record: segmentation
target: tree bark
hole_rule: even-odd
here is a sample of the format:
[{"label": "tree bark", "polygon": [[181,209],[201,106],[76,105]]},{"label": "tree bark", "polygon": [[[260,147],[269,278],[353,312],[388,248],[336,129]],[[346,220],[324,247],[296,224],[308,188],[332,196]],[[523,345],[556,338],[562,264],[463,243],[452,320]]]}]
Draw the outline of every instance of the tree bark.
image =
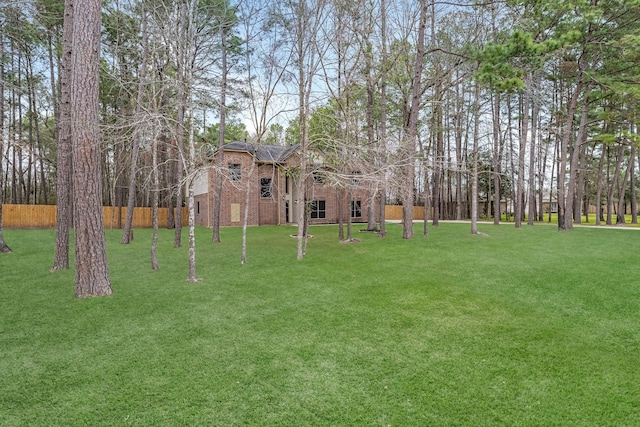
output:
[{"label": "tree bark", "polygon": [[[141,26],[143,50],[142,58],[138,74],[138,89],[134,120],[135,120],[131,153],[130,173],[129,177],[128,190],[127,213],[121,243],[128,244],[133,238],[132,224],[136,199],[136,177],[138,169],[138,159],[141,135],[142,118],[141,115],[144,90],[146,79],[146,71],[148,59],[148,43],[147,22],[146,13],[143,8]],[[157,145],[154,159],[157,162]],[[157,144],[157,139],[155,134],[153,144]],[[157,176],[157,171],[153,171]]]},{"label": "tree bark", "polygon": [[[367,131],[367,141],[368,147],[374,147],[375,143],[374,122],[374,113],[373,115],[374,106],[375,84],[373,72],[373,59],[371,42],[367,40],[365,53],[366,71],[366,86],[367,98],[366,109]],[[376,200],[377,186],[370,185],[369,194],[367,205],[367,231],[378,231],[376,217],[377,212],[376,205]]]},{"label": "tree bark", "polygon": [[[188,110],[189,130],[188,145],[189,151],[187,165],[187,199],[188,215],[189,237],[189,269],[188,282],[198,282],[196,271],[196,248],[195,225],[195,199],[193,183],[193,178],[195,175],[195,148],[194,125],[193,98],[189,93],[188,99]],[[188,81],[191,82],[192,76],[192,72],[190,68],[188,75]]]},{"label": "tree bark", "polygon": [[[0,60],[0,253],[10,253],[11,250],[4,240],[3,233],[2,205],[4,201],[3,169],[4,137],[4,61]],[[4,58],[3,21],[0,20],[0,58]]]},{"label": "tree bark", "polygon": [[71,96],[72,50],[74,7],[74,0],[66,0],[64,10],[63,39],[60,84],[60,110],[57,139],[57,172],[56,185],[57,207],[56,230],[56,242],[53,265],[51,271],[69,268],[69,230],[72,224],[73,201],[71,195],[73,191],[72,172],[71,121]]},{"label": "tree bark", "polygon": [[[10,248],[6,243],[4,239],[3,233],[2,216],[2,203],[3,201],[2,192],[0,192],[0,253],[10,253],[12,252]],[[0,164],[0,176],[2,172],[2,168]],[[0,151],[2,147],[2,146],[1,142],[0,145]]]},{"label": "tree bark", "polygon": [[243,218],[242,236],[241,251],[241,264],[245,264],[247,261],[247,229],[249,213],[250,198],[252,181],[252,177],[255,169],[256,163],[256,159],[252,158],[251,166],[249,171],[247,175],[245,187],[244,209]]},{"label": "tree bark", "polygon": [[494,211],[494,225],[499,225],[501,218],[501,192],[500,188],[501,180],[501,161],[502,147],[500,119],[501,98],[499,94],[495,94],[493,97],[493,101],[492,105],[493,109],[492,121],[493,125],[492,130],[493,128],[493,177],[494,193],[493,197]]},{"label": "tree bark", "polygon": [[571,152],[569,178],[566,200],[565,217],[565,229],[569,229],[573,228],[573,222],[575,218],[580,216],[579,207],[576,213],[575,196],[581,183],[577,182],[580,156],[582,150],[582,146],[586,143],[586,130],[588,114],[588,101],[585,94],[584,102],[582,107],[581,118],[575,142]]},{"label": "tree bark", "polygon": [[74,4],[72,56],[71,97],[71,117],[74,194],[75,242],[75,293],[78,298],[103,295],[108,295],[112,293],[107,261],[102,210],[102,185],[100,169],[101,156],[100,149],[99,106],[99,62],[101,19],[101,0],[86,0]]},{"label": "tree bark", "polygon": [[414,205],[415,157],[419,111],[421,104],[421,84],[425,53],[425,35],[427,22],[428,8],[428,4],[426,0],[420,0],[420,13],[418,35],[416,49],[415,71],[413,76],[411,105],[409,111],[408,120],[405,124],[404,159],[404,175],[403,202],[403,239],[409,239],[413,238],[413,209]]},{"label": "tree bark", "polygon": [[616,156],[615,170],[612,178],[608,180],[609,184],[607,195],[607,210],[606,225],[613,225],[612,218],[615,208],[614,197],[615,191],[619,184],[618,185],[622,161],[624,157],[624,145],[620,144]]},{"label": "tree bark", "polygon": [[[529,169],[528,180],[529,184],[528,211],[528,218],[527,225],[533,225],[536,218],[536,186],[535,167],[538,126],[539,104],[538,98],[536,96],[532,96],[531,133],[531,137],[529,155]],[[541,191],[542,187],[540,187],[540,192]],[[535,79],[537,81],[539,77]]]},{"label": "tree bark", "polygon": [[[150,252],[151,266],[153,270],[158,270],[160,267],[157,258],[158,228],[158,210],[160,185],[158,165],[158,155],[159,135],[158,126],[154,118],[153,127],[153,137],[151,149],[152,161],[151,180],[153,184],[152,197],[152,227],[153,231]],[[157,112],[157,103],[154,95],[153,100],[153,106],[154,112]]]},{"label": "tree bark", "polygon": [[380,143],[381,171],[381,183],[379,203],[379,237],[384,238],[386,234],[385,214],[387,185],[385,176],[387,163],[386,130],[386,123],[387,117],[386,112],[387,90],[387,75],[386,71],[388,65],[386,31],[386,0],[380,0],[381,26],[382,60],[382,68],[380,78]]},{"label": "tree bark", "polygon": [[521,228],[524,214],[524,208],[523,204],[525,191],[524,188],[525,161],[526,147],[529,131],[530,106],[531,102],[533,81],[531,72],[527,72],[525,83],[525,91],[523,105],[523,117],[521,125],[520,140],[518,156],[518,171],[517,184],[516,205],[514,215],[514,220],[515,228]]},{"label": "tree bark", "polygon": [[[456,83],[456,109],[454,121],[455,137],[456,171],[455,175],[456,185],[456,205],[455,218],[459,221],[463,219],[463,175],[464,161],[462,145],[463,137],[463,117],[464,101],[462,98],[460,91],[461,85]],[[456,70],[456,80],[460,80],[459,72],[460,71]]]},{"label": "tree bark", "polygon": [[158,228],[158,201],[159,187],[158,164],[158,134],[154,131],[152,146],[152,160],[151,181],[153,182],[152,201],[152,227],[153,231],[151,249],[150,248],[151,265],[153,270],[158,270],[160,267],[157,258]]},{"label": "tree bark", "polygon": [[632,217],[631,224],[638,224],[637,211],[636,181],[635,174],[635,164],[636,158],[635,154],[637,150],[634,144],[632,147],[632,151],[634,155],[630,156],[631,168],[630,177],[631,212]]},{"label": "tree bark", "polygon": [[222,73],[220,87],[220,110],[218,134],[218,152],[219,160],[217,172],[218,176],[215,199],[213,227],[213,235],[212,239],[214,243],[220,243],[220,217],[221,203],[224,161],[223,154],[224,139],[226,120],[226,101],[228,68],[227,63],[227,28],[223,25],[220,30],[221,44],[221,68]]},{"label": "tree bark", "polygon": [[471,217],[471,234],[476,235],[478,234],[477,222],[478,220],[478,148],[479,132],[480,110],[480,89],[479,82],[475,81],[475,100],[474,119],[473,142],[473,160],[472,183]]},{"label": "tree bark", "polygon": [[618,201],[617,212],[616,225],[626,224],[625,214],[626,190],[626,183],[630,176],[632,181],[633,179],[631,173],[633,169],[633,165],[636,152],[636,148],[632,145],[627,167],[623,176],[620,184],[618,190]]}]

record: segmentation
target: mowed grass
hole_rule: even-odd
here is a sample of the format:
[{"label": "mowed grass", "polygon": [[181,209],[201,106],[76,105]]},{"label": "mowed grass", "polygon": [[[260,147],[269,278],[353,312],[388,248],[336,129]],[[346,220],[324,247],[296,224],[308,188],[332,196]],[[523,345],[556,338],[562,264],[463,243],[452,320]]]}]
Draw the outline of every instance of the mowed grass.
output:
[{"label": "mowed grass", "polygon": [[248,229],[248,264],[240,265],[240,228],[222,229],[222,244],[210,244],[211,230],[197,228],[198,283],[187,283],[187,231],[182,249],[174,249],[172,231],[160,230],[159,271],[149,268],[150,230],[136,230],[133,244],[120,245],[120,230],[107,231],[109,261],[114,293],[110,297],[76,300],[73,296],[73,271],[50,273],[56,232],[49,230],[5,230],[5,238],[15,253],[0,256],[0,425],[5,426],[196,426],[640,426],[640,231],[579,228],[561,234],[554,226],[538,225],[517,230],[511,225],[481,225],[480,230],[489,236],[471,236],[468,224],[443,223],[428,236],[402,241],[400,225],[390,225],[388,238],[357,232],[360,243],[339,244],[336,226],[314,226],[305,259],[296,262],[294,227],[265,227]]}]

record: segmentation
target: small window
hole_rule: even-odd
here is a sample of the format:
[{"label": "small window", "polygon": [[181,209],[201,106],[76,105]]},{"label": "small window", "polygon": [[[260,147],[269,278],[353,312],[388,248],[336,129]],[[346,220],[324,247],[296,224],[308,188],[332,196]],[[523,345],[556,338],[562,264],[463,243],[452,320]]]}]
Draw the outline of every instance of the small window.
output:
[{"label": "small window", "polygon": [[261,178],[260,183],[260,193],[262,198],[271,198],[272,196],[272,178]]},{"label": "small window", "polygon": [[326,208],[325,201],[323,200],[315,200],[311,202],[311,218],[314,219],[322,219],[326,218]]},{"label": "small window", "polygon": [[197,207],[196,212],[198,214],[200,214],[200,202],[198,201],[199,202],[195,202],[197,203]]},{"label": "small window", "polygon": [[228,177],[230,181],[240,181],[241,179],[241,164],[233,163],[229,163],[228,166]]},{"label": "small window", "polygon": [[362,216],[362,210],[361,201],[359,200],[354,200],[356,201],[351,201],[351,218],[361,218]]},{"label": "small window", "polygon": [[317,172],[313,172],[313,180],[315,184],[323,184],[325,181],[324,177],[321,173]]},{"label": "small window", "polygon": [[357,185],[360,184],[361,180],[361,172],[357,171],[353,171],[351,174],[351,182],[353,185]]}]

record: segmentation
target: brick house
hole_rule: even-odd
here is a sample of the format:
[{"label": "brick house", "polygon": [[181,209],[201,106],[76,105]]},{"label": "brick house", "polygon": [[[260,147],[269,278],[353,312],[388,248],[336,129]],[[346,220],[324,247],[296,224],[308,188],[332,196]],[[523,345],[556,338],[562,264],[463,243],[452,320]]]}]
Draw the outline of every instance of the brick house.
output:
[{"label": "brick house", "polygon": [[[296,204],[296,198],[298,181],[291,172],[300,164],[299,146],[254,145],[246,142],[232,142],[223,147],[224,164],[221,200],[220,226],[235,226],[242,225],[245,207],[246,191],[249,190],[248,225],[270,225],[293,224],[298,222]],[[343,222],[350,214],[352,222],[367,222],[366,204],[368,199],[367,190],[355,188],[350,191],[350,201],[346,192],[340,192],[326,182],[321,173],[322,167],[317,161],[322,158],[322,153],[315,152],[315,164],[317,171],[305,180],[308,208],[310,212],[310,223],[338,223],[339,202],[342,197]],[[215,155],[194,181],[196,224],[209,227],[213,225],[213,217],[217,180],[219,175],[216,171],[218,161]]]}]

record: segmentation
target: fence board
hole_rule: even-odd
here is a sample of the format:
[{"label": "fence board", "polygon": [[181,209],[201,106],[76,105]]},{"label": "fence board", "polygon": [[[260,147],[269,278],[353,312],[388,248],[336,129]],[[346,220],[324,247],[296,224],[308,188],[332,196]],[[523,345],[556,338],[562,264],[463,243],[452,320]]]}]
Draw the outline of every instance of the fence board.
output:
[{"label": "fence board", "polygon": [[[55,228],[57,210],[55,205],[21,205],[3,204],[3,227],[8,228]],[[103,207],[104,228],[119,228],[125,224],[127,207]],[[132,227],[137,228],[150,228],[152,221],[152,208],[146,207],[135,207]],[[396,205],[386,205],[385,210],[385,217],[389,220],[402,220],[402,206]],[[168,212],[168,208],[158,208],[158,214],[160,227],[166,226]],[[413,212],[414,219],[423,219],[424,206],[415,206]],[[188,209],[183,207],[183,226],[188,225]]]},{"label": "fence board", "polygon": [[[385,220],[402,220],[402,211],[403,207],[400,205],[385,205]],[[424,206],[414,206],[413,211],[413,218],[417,220],[422,220],[424,213]]]},{"label": "fence board", "polygon": [[[57,208],[55,205],[23,205],[3,204],[3,228],[56,228]],[[125,224],[127,208],[107,207],[103,207],[103,216],[105,228],[118,228]],[[152,225],[152,208],[146,207],[135,207],[132,224],[133,228],[150,228]],[[167,222],[168,212],[168,208],[158,208],[159,227],[165,227]],[[188,225],[188,210],[185,206],[183,210],[182,220],[183,226]],[[121,221],[117,220],[119,216]]]}]

